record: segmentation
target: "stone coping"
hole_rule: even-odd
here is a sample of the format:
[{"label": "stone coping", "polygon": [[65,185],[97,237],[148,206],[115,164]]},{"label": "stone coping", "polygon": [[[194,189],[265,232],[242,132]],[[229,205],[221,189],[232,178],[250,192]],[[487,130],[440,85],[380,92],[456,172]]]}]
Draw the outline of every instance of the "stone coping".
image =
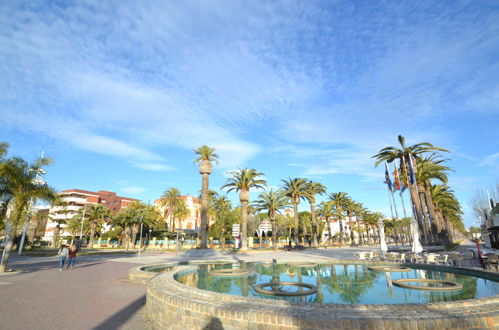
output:
[{"label": "stone coping", "polygon": [[[281,300],[271,300],[222,294],[190,287],[176,281],[174,277],[179,272],[194,270],[196,266],[176,266],[170,271],[158,274],[148,281],[146,311],[147,317],[155,328],[180,329],[256,329],[260,328],[271,329],[287,328],[292,329],[340,329],[363,328],[371,329],[382,328],[412,329],[447,328],[497,328],[499,324],[499,296],[487,297],[469,300],[420,304],[360,304],[356,305],[290,302]],[[355,264],[367,263],[348,260],[337,260],[333,262],[320,262],[326,264],[346,263]],[[209,261],[197,262],[200,263],[209,263]]]}]

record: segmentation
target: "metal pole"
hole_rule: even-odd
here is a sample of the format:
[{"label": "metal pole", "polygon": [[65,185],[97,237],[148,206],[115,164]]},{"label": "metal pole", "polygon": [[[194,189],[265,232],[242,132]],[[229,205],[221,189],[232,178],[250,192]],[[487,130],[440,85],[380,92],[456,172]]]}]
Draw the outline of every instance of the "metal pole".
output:
[{"label": "metal pole", "polygon": [[398,219],[399,217],[398,218],[398,213],[395,200],[393,191],[391,191],[391,195],[393,202],[395,213],[396,218]]},{"label": "metal pole", "polygon": [[27,229],[28,231],[28,228],[30,220],[30,202],[29,201],[27,209],[26,221],[24,226],[22,235],[18,252],[18,255],[21,255],[22,253],[23,248],[25,240]]},{"label": "metal pole", "polygon": [[142,238],[143,222],[143,217],[142,215],[141,220],[140,232],[139,245],[139,250],[138,252],[140,258],[140,253],[142,246]]},{"label": "metal pole", "polygon": [[85,202],[84,207],[84,208],[82,216],[80,232],[79,238],[80,240],[80,244],[82,240],[83,225],[85,217],[86,209],[86,205],[87,205]]},{"label": "metal pole", "polygon": [[176,255],[178,255],[179,247],[178,248],[179,242],[179,233],[177,230],[176,237]]},{"label": "metal pole", "polygon": [[404,217],[405,218],[407,217],[406,212],[405,205],[403,197],[403,194],[401,190],[400,195],[400,199],[401,197],[403,211]]},{"label": "metal pole", "polygon": [[389,200],[390,206],[392,220],[394,218],[393,213],[392,203],[390,197],[390,189],[388,189]]}]

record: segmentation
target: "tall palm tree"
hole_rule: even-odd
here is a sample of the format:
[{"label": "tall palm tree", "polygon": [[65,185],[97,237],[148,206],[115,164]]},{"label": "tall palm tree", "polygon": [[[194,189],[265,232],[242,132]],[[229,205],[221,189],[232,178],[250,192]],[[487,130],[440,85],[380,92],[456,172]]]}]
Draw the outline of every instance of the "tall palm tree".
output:
[{"label": "tall palm tree", "polygon": [[163,193],[163,194],[160,198],[160,205],[162,206],[166,206],[167,210],[166,211],[166,216],[168,220],[168,229],[173,232],[174,228],[173,219],[173,215],[175,208],[179,201],[180,193],[181,195],[180,190],[174,187],[171,187]]},{"label": "tall palm tree", "polygon": [[232,178],[227,179],[226,183],[220,189],[227,189],[227,192],[234,191],[239,192],[239,196],[242,207],[241,216],[242,214],[242,226],[241,230],[242,246],[242,250],[247,250],[247,230],[248,208],[248,202],[250,198],[250,188],[263,189],[266,185],[266,181],[260,178],[264,174],[258,172],[254,169],[249,169],[245,168],[230,172]]},{"label": "tall palm tree", "polygon": [[233,223],[234,218],[235,217],[231,216],[232,210],[232,206],[230,200],[225,196],[217,196],[213,203],[213,207],[215,211],[215,225],[216,229],[219,229],[219,234],[221,239],[221,243],[222,249],[225,245],[226,235],[230,230],[230,227]]},{"label": "tall palm tree", "polygon": [[432,155],[418,159],[416,176],[421,202],[428,211],[431,221],[431,231],[434,236],[434,241],[439,244],[441,240],[444,244],[448,243],[448,239],[443,231],[442,224],[436,213],[436,210],[433,203],[430,189],[432,184],[432,180],[437,180],[443,184],[447,184],[448,180],[446,172],[452,170],[451,168],[442,164],[445,160],[439,158],[433,154]]},{"label": "tall palm tree", "polygon": [[96,230],[99,226],[100,228],[103,224],[105,219],[110,217],[110,212],[108,208],[101,204],[90,205],[92,206],[89,209],[87,217],[86,217],[90,224],[90,233],[89,248],[93,248],[93,246]]},{"label": "tall palm tree", "polygon": [[[55,197],[55,190],[45,183],[41,184],[36,181],[37,176],[44,167],[51,164],[51,159],[47,158],[41,158],[34,162],[29,163],[19,157],[15,157],[3,161],[0,170],[1,185],[0,190],[2,192],[1,199],[7,209],[12,210],[10,215],[6,213],[8,222],[10,219],[12,224],[6,224],[6,241],[0,265],[0,273],[6,271],[9,257],[13,242],[13,237],[10,233],[16,233],[23,214],[30,211],[28,209],[30,203],[39,199],[50,202]],[[2,147],[4,156],[5,154],[6,146],[4,143]]]},{"label": "tall palm tree", "polygon": [[[392,146],[386,147],[380,150],[373,158],[376,158],[375,167],[376,167],[381,163],[385,161],[390,163],[396,159],[399,159],[402,166],[404,177],[408,177],[410,159],[412,158],[416,164],[413,165],[417,167],[416,157],[426,153],[444,152],[448,152],[448,150],[434,146],[430,143],[426,142],[419,143],[411,146],[406,146],[405,139],[401,134],[398,138],[401,148],[399,148]],[[416,185],[409,184],[409,190],[410,192],[416,219],[418,222],[420,230],[427,245],[429,243],[428,236],[430,230],[428,220],[426,215],[426,211],[423,210],[420,203]]]},{"label": "tall palm tree", "polygon": [[272,242],[273,250],[277,252],[277,214],[280,213],[280,210],[288,206],[288,200],[282,191],[278,191],[277,193],[272,190],[268,192],[264,192],[259,195],[258,199],[255,203],[256,210],[259,211],[266,210],[269,218],[272,222]]},{"label": "tall palm tree", "polygon": [[362,204],[363,203],[357,202],[355,204],[354,202],[353,212],[355,213],[355,217],[357,225],[357,228],[359,240],[359,244],[362,245],[364,244],[363,239],[361,224],[361,217],[363,213],[365,210]]},{"label": "tall palm tree", "polygon": [[178,221],[177,226],[176,224],[175,228],[182,228],[181,222],[184,220],[189,216],[190,212],[189,210],[186,202],[182,200],[179,200],[179,202],[175,207],[175,208],[173,212],[174,223],[176,218]]},{"label": "tall palm tree", "polygon": [[330,219],[333,215],[334,211],[334,207],[332,203],[330,202],[323,201],[319,206],[318,212],[319,216],[320,219],[324,219],[326,223],[328,231],[328,240],[332,240],[332,232],[330,223]]},{"label": "tall palm tree", "polygon": [[326,193],[326,187],[318,182],[308,181],[305,191],[305,198],[309,201],[311,212],[312,227],[313,241],[313,245],[315,248],[318,244],[318,239],[317,235],[318,231],[315,206],[316,198],[315,200],[316,195],[322,195]]},{"label": "tall palm tree", "polygon": [[199,157],[194,161],[199,164],[199,172],[202,176],[201,210],[201,228],[200,232],[201,236],[201,249],[207,249],[208,221],[209,187],[209,176],[212,171],[212,162],[216,162],[218,165],[218,156],[215,152],[215,148],[208,147],[207,145],[204,145],[194,150],[194,151]]},{"label": "tall palm tree", "polygon": [[446,235],[450,241],[454,241],[458,233],[458,229],[463,227],[462,218],[461,219],[462,211],[460,205],[452,190],[446,185],[433,185],[430,189],[432,196],[432,200],[435,206],[437,213],[441,220]]},{"label": "tall palm tree", "polygon": [[342,244],[344,236],[343,219],[343,213],[345,210],[347,201],[349,200],[347,193],[343,192],[339,192],[335,193],[330,193],[329,198],[330,203],[334,206],[337,211],[337,214],[342,216],[337,220],[339,220],[340,234],[340,243]]},{"label": "tall palm tree", "polygon": [[355,243],[353,225],[353,221],[352,223],[354,211],[356,207],[356,202],[352,199],[350,198],[349,197],[344,205],[347,215],[349,224],[350,236],[350,244],[352,245]]},{"label": "tall palm tree", "polygon": [[307,181],[302,178],[295,178],[293,179],[289,178],[286,180],[280,180],[284,183],[282,188],[286,196],[289,198],[293,205],[294,217],[295,242],[296,247],[300,244],[299,226],[299,222],[298,205],[301,199],[305,199],[307,186]]}]

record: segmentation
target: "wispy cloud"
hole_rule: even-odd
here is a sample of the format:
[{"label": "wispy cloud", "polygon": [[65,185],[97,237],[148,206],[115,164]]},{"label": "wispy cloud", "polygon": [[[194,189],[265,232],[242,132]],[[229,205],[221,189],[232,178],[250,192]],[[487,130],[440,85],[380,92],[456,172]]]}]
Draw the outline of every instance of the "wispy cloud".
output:
[{"label": "wispy cloud", "polygon": [[479,165],[482,166],[493,166],[497,167],[499,163],[499,152],[497,153],[491,154],[487,156],[481,161]]}]

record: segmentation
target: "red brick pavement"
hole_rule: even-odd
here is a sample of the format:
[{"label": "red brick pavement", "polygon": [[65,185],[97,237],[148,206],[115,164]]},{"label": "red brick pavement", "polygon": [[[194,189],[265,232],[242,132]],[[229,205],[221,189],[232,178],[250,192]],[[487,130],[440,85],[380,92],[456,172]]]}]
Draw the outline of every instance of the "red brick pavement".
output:
[{"label": "red brick pavement", "polygon": [[0,329],[95,329],[99,330],[116,329],[149,329],[148,323],[143,319],[143,306],[145,302],[145,286],[131,283],[127,281],[128,270],[137,264],[125,262],[115,262],[107,260],[113,257],[79,256],[75,270],[58,271],[57,258],[30,258],[11,262],[9,266],[15,269],[22,270],[23,274],[0,276]]}]

